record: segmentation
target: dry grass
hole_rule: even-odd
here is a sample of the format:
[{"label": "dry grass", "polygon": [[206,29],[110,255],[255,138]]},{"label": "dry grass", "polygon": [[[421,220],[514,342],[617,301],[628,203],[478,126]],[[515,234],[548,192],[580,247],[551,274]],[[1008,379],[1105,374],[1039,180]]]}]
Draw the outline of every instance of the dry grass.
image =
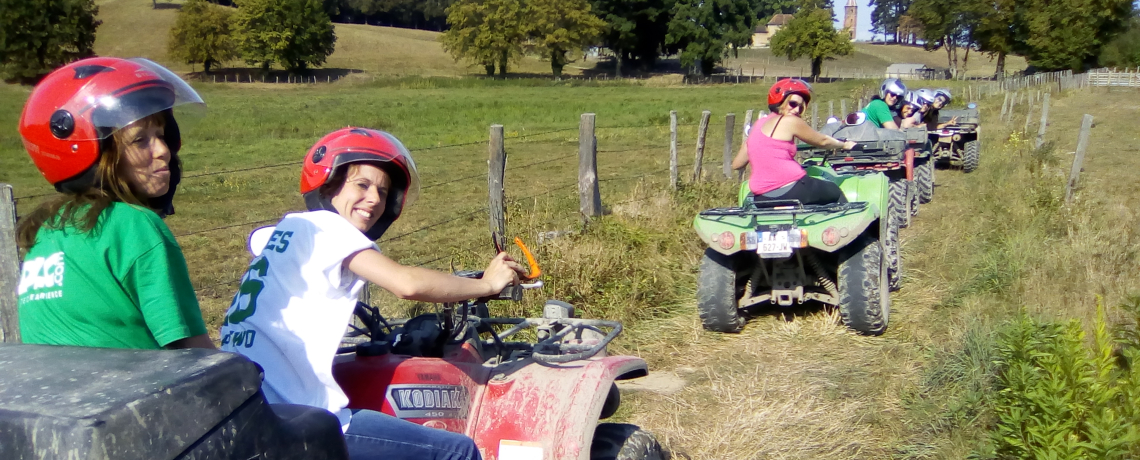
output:
[{"label": "dry grass", "polygon": [[[825,61],[823,67],[824,75],[850,76],[857,72],[863,73],[872,79],[879,79],[891,63],[916,63],[938,68],[949,67],[945,51],[927,51],[917,46],[891,45],[855,43],[855,55]],[[810,75],[810,60],[803,58],[791,62],[782,56],[773,55],[768,48],[740,50],[738,57],[726,59],[724,66],[731,69],[742,69],[746,75],[754,71],[756,75]],[[966,71],[966,75],[972,77],[992,76],[995,68],[993,61],[980,53],[972,53]],[[1010,72],[1025,70],[1026,65],[1024,58],[1018,56],[1007,57],[1006,69]]]}]

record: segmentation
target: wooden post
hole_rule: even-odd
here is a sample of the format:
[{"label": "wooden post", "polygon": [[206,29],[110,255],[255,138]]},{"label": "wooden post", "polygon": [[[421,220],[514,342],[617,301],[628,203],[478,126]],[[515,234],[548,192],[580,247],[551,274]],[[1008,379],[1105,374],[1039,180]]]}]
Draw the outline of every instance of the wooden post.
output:
[{"label": "wooden post", "polygon": [[593,217],[601,215],[602,207],[598,185],[597,170],[597,149],[595,133],[595,113],[585,113],[581,115],[579,134],[579,181],[580,209],[583,219],[587,222]]},{"label": "wooden post", "polygon": [[1009,100],[1009,93],[1005,93],[1001,112],[999,120],[1004,123],[1006,118],[1007,109]]},{"label": "wooden post", "polygon": [[1029,102],[1027,109],[1027,113],[1024,124],[1023,131],[1024,134],[1028,135],[1028,131],[1030,120],[1032,117],[1033,104]]},{"label": "wooden post", "polygon": [[847,103],[846,99],[841,99],[841,107],[840,118],[845,118],[848,113],[847,107]]},{"label": "wooden post", "polygon": [[1086,113],[1083,117],[1076,150],[1068,182],[1066,186],[1065,201],[1066,205],[1070,204],[1081,170],[1083,161],[1088,145],[1091,128],[1094,117]]},{"label": "wooden post", "polygon": [[829,105],[828,112],[828,116],[829,118],[835,116],[834,109],[834,100],[830,100],[828,101]]},{"label": "wooden post", "polygon": [[496,124],[490,126],[490,131],[488,149],[489,154],[488,167],[489,216],[490,222],[490,229],[494,238],[504,238],[495,242],[498,247],[505,247],[505,237],[506,233],[505,222],[505,193],[504,182],[506,159],[506,154],[504,146],[504,129],[502,125]]},{"label": "wooden post", "polygon": [[0,183],[0,342],[9,343],[21,343],[18,325],[18,307],[17,292],[20,275],[20,268],[16,238],[16,208],[11,185]]},{"label": "wooden post", "polygon": [[[746,114],[743,126],[749,126],[751,125],[753,120],[754,110],[750,109],[746,111]],[[743,134],[742,133],[742,143],[744,140]]]},{"label": "wooden post", "polygon": [[818,110],[818,104],[810,104],[812,109],[811,114],[811,124],[812,128],[817,130],[819,129]]},{"label": "wooden post", "polygon": [[725,179],[727,180],[732,178],[732,169],[731,165],[733,158],[732,146],[733,142],[733,136],[735,128],[735,113],[730,113],[726,115],[724,146],[723,163],[722,169]]},{"label": "wooden post", "polygon": [[692,181],[695,183],[701,181],[702,166],[706,135],[711,112],[707,110],[702,112],[702,117],[699,126],[696,144],[695,159]]},{"label": "wooden post", "polygon": [[670,186],[673,191],[678,190],[678,166],[677,143],[677,113],[675,110],[670,112],[670,131],[671,135],[670,152]]},{"label": "wooden post", "polygon": [[1035,148],[1039,148],[1043,145],[1048,119],[1048,115],[1050,100],[1050,94],[1047,92],[1043,95],[1040,124],[1035,143]]}]

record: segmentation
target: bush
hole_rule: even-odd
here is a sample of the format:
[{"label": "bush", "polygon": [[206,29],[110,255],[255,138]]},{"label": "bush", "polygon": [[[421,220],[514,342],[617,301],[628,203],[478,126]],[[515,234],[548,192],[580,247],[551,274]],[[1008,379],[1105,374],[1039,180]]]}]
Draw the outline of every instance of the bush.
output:
[{"label": "bush", "polygon": [[243,58],[250,64],[260,64],[265,71],[276,62],[291,71],[303,71],[309,67],[323,65],[327,58],[334,51],[336,36],[332,23],[320,0],[239,0],[237,13],[234,19],[235,39]]},{"label": "bush", "polygon": [[172,58],[181,60],[189,64],[201,63],[207,73],[213,65],[228,61],[238,57],[231,35],[231,18],[233,13],[231,8],[213,5],[205,0],[189,0],[180,11],[176,23],[170,32],[169,53]]},{"label": "bush", "polygon": [[1133,366],[1140,355],[1140,338],[1136,326],[1140,313],[1140,300],[1129,307],[1133,320],[1118,333],[1116,341],[1109,333],[1104,309],[1099,300],[1091,347],[1086,344],[1085,332],[1077,319],[1067,323],[1039,322],[1024,314],[1010,329],[1001,335],[999,350],[999,391],[995,399],[996,426],[992,434],[993,448],[989,455],[1000,458],[1111,459],[1135,458],[1140,451],[1137,446],[1140,409],[1136,403],[1140,401],[1140,368]]}]

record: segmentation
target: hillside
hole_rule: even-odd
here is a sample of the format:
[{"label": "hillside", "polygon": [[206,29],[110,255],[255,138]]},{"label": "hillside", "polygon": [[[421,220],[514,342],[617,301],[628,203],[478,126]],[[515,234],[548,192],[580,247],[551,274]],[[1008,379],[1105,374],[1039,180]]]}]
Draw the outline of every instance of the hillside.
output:
[{"label": "hillside", "polygon": [[[338,39],[335,52],[328,59],[325,68],[363,71],[375,75],[403,76],[410,75],[443,76],[466,75],[482,75],[483,69],[456,62],[438,45],[439,32],[353,24],[336,24],[336,32]],[[103,55],[148,57],[179,71],[192,71],[189,65],[169,60],[166,55],[168,31],[174,22],[183,0],[170,0],[158,3],[158,8],[143,0],[97,0],[99,19],[104,22],[98,29],[95,47],[97,53]],[[855,55],[825,62],[825,72],[849,74],[856,71],[878,76],[892,63],[920,63],[935,67],[946,67],[945,52],[927,52],[922,47],[857,43]],[[791,61],[779,56],[773,56],[769,49],[747,49],[726,60],[724,66],[733,69],[742,68],[746,74],[750,72],[788,75],[808,70],[811,64],[805,59]],[[550,75],[549,63],[534,57],[526,57],[510,69],[517,74]],[[994,66],[989,58],[972,52],[968,75],[981,76],[992,74]],[[565,74],[572,75],[593,71],[596,61],[573,62],[565,68]],[[1025,61],[1019,57],[1009,57],[1006,67],[1012,71],[1025,69]],[[680,69],[675,59],[666,59],[662,68]],[[233,67],[246,67],[242,61],[227,63]]]}]

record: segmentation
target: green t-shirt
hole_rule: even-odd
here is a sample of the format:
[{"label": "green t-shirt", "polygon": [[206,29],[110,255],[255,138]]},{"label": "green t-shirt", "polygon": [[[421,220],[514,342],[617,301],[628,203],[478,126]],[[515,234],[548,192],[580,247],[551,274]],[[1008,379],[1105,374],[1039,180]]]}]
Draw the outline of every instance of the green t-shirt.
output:
[{"label": "green t-shirt", "polygon": [[883,100],[875,98],[861,111],[866,115],[867,120],[873,123],[877,127],[882,128],[884,122],[893,121],[893,117],[889,107]]},{"label": "green t-shirt", "polygon": [[19,288],[19,323],[23,341],[29,343],[118,348],[157,349],[177,340],[206,333],[198,302],[189,279],[186,263],[179,246],[168,228],[157,214],[146,208],[115,202],[101,213],[97,224],[91,232],[84,233],[70,226],[55,230],[44,226],[38,231],[36,243],[25,256]]}]

